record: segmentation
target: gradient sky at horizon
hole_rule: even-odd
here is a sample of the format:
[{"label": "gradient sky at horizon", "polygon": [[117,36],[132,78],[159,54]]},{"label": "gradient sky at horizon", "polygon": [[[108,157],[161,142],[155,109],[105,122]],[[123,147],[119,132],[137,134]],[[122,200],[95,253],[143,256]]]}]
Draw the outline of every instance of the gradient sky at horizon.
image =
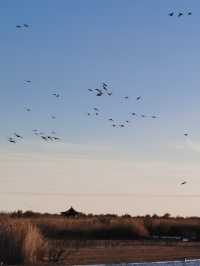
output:
[{"label": "gradient sky at horizon", "polygon": [[[166,1],[156,0],[71,0],[15,1],[0,1],[0,85],[1,89],[0,106],[0,170],[0,210],[30,209],[42,211],[59,212],[71,205],[86,212],[105,213],[126,213],[137,214],[156,213],[161,214],[169,212],[175,215],[200,215],[197,202],[200,198],[198,191],[200,184],[199,174],[200,170],[199,158],[200,154],[199,99],[200,95],[199,84],[200,52],[199,18],[200,4],[199,0],[170,0]],[[158,115],[158,119],[134,118],[128,127],[120,129],[112,128],[107,120],[110,116],[121,121],[130,119],[132,112],[150,115]],[[62,138],[62,143],[44,143],[31,133],[36,128],[47,133],[55,129]],[[99,87],[106,81],[113,91],[113,97],[96,97],[87,91]],[[15,131],[24,136],[24,140],[15,146],[6,141]],[[167,16],[170,11],[187,13],[191,11],[194,15],[179,18]],[[102,110],[99,117],[87,117],[87,112],[91,111],[94,106]],[[16,25],[25,23],[32,25],[29,29],[16,29]],[[62,95],[61,99],[56,99],[51,94],[56,91]],[[127,95],[131,98],[125,103],[121,103],[122,97]],[[179,186],[183,180],[189,181],[186,186]],[[134,101],[137,96],[142,96],[142,102]],[[31,84],[25,84],[23,80],[32,80]],[[24,107],[30,107],[32,111],[27,113]],[[52,120],[50,115],[55,115],[58,119]],[[189,138],[184,137],[185,132],[189,132]]]}]

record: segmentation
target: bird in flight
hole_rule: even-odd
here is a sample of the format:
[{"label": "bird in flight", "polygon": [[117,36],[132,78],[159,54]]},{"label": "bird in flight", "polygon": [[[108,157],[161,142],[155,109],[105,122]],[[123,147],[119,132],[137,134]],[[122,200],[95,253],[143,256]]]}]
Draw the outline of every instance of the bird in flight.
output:
[{"label": "bird in flight", "polygon": [[156,116],[150,116],[154,119],[156,119],[158,117]]},{"label": "bird in flight", "polygon": [[141,98],[141,96],[138,96],[136,99],[138,102]]},{"label": "bird in flight", "polygon": [[112,96],[112,92],[107,92],[108,97],[109,96]]},{"label": "bird in flight", "polygon": [[16,144],[16,140],[11,137],[7,140],[11,143],[12,143]]},{"label": "bird in flight", "polygon": [[108,91],[107,85],[108,86],[107,84],[103,82],[103,86],[102,86],[105,91]]},{"label": "bird in flight", "polygon": [[52,115],[51,116],[52,119],[56,119],[56,116]]},{"label": "bird in flight", "polygon": [[26,80],[23,82],[27,83],[31,83],[31,80]]},{"label": "bird in flight", "polygon": [[188,184],[186,183],[188,182],[184,181],[180,184],[183,185]]},{"label": "bird in flight", "polygon": [[174,14],[174,12],[170,12],[168,15],[172,17]]},{"label": "bird in flight", "polygon": [[51,136],[47,136],[46,138],[52,141],[53,141],[53,138]]},{"label": "bird in flight", "polygon": [[16,133],[14,133],[15,137],[23,139],[24,138],[20,135]]},{"label": "bird in flight", "polygon": [[185,135],[187,138],[188,134],[189,133],[184,133],[184,137]]},{"label": "bird in flight", "polygon": [[20,28],[25,27],[23,28],[28,28],[30,26],[28,24],[24,24],[22,25],[16,25],[16,28]]},{"label": "bird in flight", "polygon": [[58,137],[51,137],[55,140],[60,140],[60,138]]},{"label": "bird in flight", "polygon": [[191,16],[192,14],[192,12],[188,12],[188,16]]},{"label": "bird in flight", "polygon": [[124,99],[129,99],[129,96],[125,96]]},{"label": "bird in flight", "polygon": [[32,110],[29,108],[25,108],[27,112],[30,112]]},{"label": "bird in flight", "polygon": [[51,94],[57,98],[61,97],[60,96],[60,94],[56,93]]},{"label": "bird in flight", "polygon": [[116,127],[116,124],[112,124],[112,127]]},{"label": "bird in flight", "polygon": [[88,91],[93,92],[93,90],[92,89],[88,89]]},{"label": "bird in flight", "polygon": [[135,116],[136,116],[136,113],[133,112],[132,115]]},{"label": "bird in flight", "polygon": [[99,112],[99,109],[95,107],[94,110],[98,112]]},{"label": "bird in flight", "polygon": [[182,12],[181,12],[179,12],[178,16],[179,18],[184,15],[183,14]]},{"label": "bird in flight", "polygon": [[103,94],[103,92],[99,89],[95,89],[97,92],[96,96],[102,96]]},{"label": "bird in flight", "polygon": [[111,118],[108,119],[108,120],[113,122],[114,120]]},{"label": "bird in flight", "polygon": [[46,141],[48,140],[47,137],[42,135],[41,138]]}]

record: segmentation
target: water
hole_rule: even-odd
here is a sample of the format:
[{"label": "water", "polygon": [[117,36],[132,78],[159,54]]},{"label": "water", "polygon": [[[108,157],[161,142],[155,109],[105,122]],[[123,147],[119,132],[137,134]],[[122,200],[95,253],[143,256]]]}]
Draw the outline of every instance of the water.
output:
[{"label": "water", "polygon": [[200,259],[198,260],[194,260],[178,261],[168,261],[162,262],[140,263],[129,263],[113,264],[90,265],[91,266],[200,266]]}]

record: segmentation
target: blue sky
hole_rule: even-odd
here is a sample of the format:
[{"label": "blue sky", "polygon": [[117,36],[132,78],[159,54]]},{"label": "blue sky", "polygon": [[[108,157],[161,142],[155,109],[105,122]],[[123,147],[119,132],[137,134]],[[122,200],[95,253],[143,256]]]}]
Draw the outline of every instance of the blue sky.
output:
[{"label": "blue sky", "polygon": [[[0,205],[1,209],[31,208],[38,210],[59,211],[63,204],[67,202],[89,212],[123,212],[125,207],[132,213],[163,212],[170,211],[175,214],[192,215],[200,215],[199,210],[190,208],[192,198],[188,201],[187,195],[196,195],[198,185],[200,141],[199,134],[199,74],[200,58],[199,15],[200,4],[198,0],[175,0],[171,1],[151,0],[91,0],[55,1],[51,0],[17,1],[6,0],[0,2],[0,69],[1,77],[0,118],[1,122],[0,133],[0,161],[2,172],[0,176],[1,183],[2,200],[8,203]],[[160,204],[143,200],[139,206],[128,205],[129,199],[117,197],[110,201],[109,208],[106,199],[98,198],[95,204],[76,197],[62,199],[45,197],[44,204],[40,206],[41,196],[18,195],[14,194],[7,199],[6,192],[22,192],[61,193],[101,194],[130,193],[161,195],[168,195],[167,200]],[[158,120],[135,118],[129,126],[123,129],[113,129],[106,120],[111,116],[121,121],[129,119],[131,112],[150,115],[158,115]],[[62,138],[62,143],[45,144],[31,134],[35,127],[47,133],[55,129]],[[100,87],[103,81],[107,82],[113,91],[113,97],[94,97],[87,90]],[[14,132],[18,132],[24,136],[24,141],[16,145],[7,144],[7,138]],[[193,15],[180,18],[167,16],[170,11],[186,13],[192,11]],[[85,115],[94,107],[100,108],[101,112],[98,118]],[[19,30],[14,26],[25,23],[32,25],[28,30]],[[181,195],[185,197],[176,205],[171,195]],[[184,179],[188,179],[188,186],[180,189],[179,184]],[[56,99],[51,95],[55,90],[61,94],[61,99]],[[125,103],[121,103],[122,97],[127,95],[131,98]],[[142,95],[142,102],[136,102],[135,97]],[[188,140],[183,136],[186,131],[190,134]],[[55,206],[47,205],[47,200],[54,202]],[[25,84],[23,80],[31,80],[32,84]],[[30,107],[32,111],[27,113],[24,107]],[[55,115],[58,119],[52,120],[49,115]],[[30,202],[29,207],[23,202]]]}]

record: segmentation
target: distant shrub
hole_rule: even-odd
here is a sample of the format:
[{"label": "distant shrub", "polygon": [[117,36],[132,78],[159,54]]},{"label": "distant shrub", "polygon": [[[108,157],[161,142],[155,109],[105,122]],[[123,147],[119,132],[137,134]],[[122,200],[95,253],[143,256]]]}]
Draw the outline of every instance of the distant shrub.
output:
[{"label": "distant shrub", "polygon": [[9,219],[0,219],[0,259],[6,264],[18,264],[29,263],[33,264],[43,259],[45,251],[45,242],[42,236],[37,227],[30,222],[21,220]]}]

